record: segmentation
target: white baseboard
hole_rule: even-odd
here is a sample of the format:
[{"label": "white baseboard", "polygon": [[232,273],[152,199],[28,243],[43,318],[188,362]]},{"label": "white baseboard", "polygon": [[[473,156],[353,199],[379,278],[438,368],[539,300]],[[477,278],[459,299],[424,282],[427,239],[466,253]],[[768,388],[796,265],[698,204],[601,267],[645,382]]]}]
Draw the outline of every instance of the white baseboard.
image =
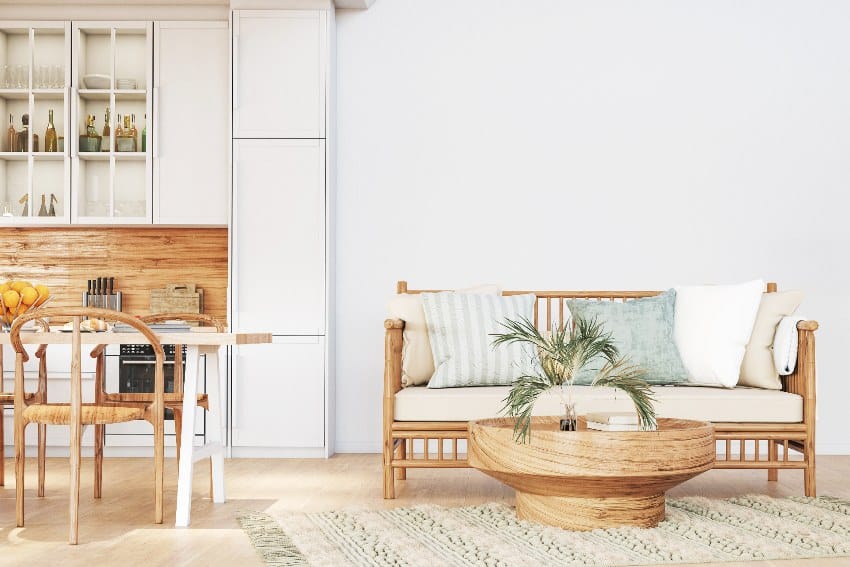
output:
[{"label": "white baseboard", "polygon": [[329,456],[325,448],[290,448],[268,447],[229,447],[229,458],[326,458]]},{"label": "white baseboard", "polygon": [[850,455],[850,443],[816,443],[816,455]]},{"label": "white baseboard", "polygon": [[381,443],[341,443],[337,440],[336,447],[336,453],[382,453],[382,447]]}]

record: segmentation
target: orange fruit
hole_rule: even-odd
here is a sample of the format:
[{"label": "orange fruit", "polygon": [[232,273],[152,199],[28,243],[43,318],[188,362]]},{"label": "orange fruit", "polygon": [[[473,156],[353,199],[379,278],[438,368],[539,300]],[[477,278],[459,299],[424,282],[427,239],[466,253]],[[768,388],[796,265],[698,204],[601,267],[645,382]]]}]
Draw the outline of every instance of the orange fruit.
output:
[{"label": "orange fruit", "polygon": [[25,305],[30,306],[38,299],[39,295],[38,291],[32,287],[24,287],[20,292],[21,300]]},{"label": "orange fruit", "polygon": [[24,281],[15,281],[10,285],[11,289],[15,290],[15,291],[19,292],[25,287],[32,287],[32,284],[28,282]]},{"label": "orange fruit", "polygon": [[0,284],[0,294],[4,293],[10,289],[10,287],[8,283],[2,283],[4,284]]},{"label": "orange fruit", "polygon": [[49,296],[49,288],[44,285],[36,285],[35,289],[38,293],[38,297],[35,304],[37,306],[42,304]]},{"label": "orange fruit", "polygon": [[14,290],[7,290],[3,295],[3,301],[7,308],[8,309],[16,308],[20,301],[20,296],[18,292]]}]

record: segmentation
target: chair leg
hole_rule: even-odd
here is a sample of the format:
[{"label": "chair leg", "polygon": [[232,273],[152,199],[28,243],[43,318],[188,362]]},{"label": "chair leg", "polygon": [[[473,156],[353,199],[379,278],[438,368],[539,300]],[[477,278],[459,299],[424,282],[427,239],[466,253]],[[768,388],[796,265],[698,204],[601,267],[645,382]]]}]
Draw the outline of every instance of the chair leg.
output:
[{"label": "chair leg", "polygon": [[[5,486],[5,452],[4,413],[4,407],[0,404],[0,486]],[[0,379],[2,379],[1,375]]]},{"label": "chair leg", "polygon": [[94,458],[95,462],[94,471],[94,492],[93,496],[97,499],[102,497],[102,486],[103,452],[105,425],[95,425],[94,430]]},{"label": "chair leg", "polygon": [[69,463],[70,464],[69,501],[69,514],[70,520],[69,543],[75,546],[78,542],[78,522],[80,483],[81,453],[81,424],[79,422],[70,425],[71,433]]},{"label": "chair leg", "polygon": [[38,424],[38,460],[37,464],[38,468],[38,480],[37,495],[40,497],[44,497],[45,491],[46,456],[46,436],[47,424]]},{"label": "chair leg", "polygon": [[155,492],[155,523],[159,524],[163,524],[163,501],[164,479],[164,427],[162,411],[160,408],[159,413],[154,420],[154,440]]},{"label": "chair leg", "polygon": [[[774,462],[777,460],[778,451],[777,450],[777,445],[773,440],[768,440],[768,455],[769,461]],[[778,469],[774,468],[769,468],[767,472],[768,472],[768,481],[778,481]]]},{"label": "chair leg", "polygon": [[25,424],[15,422],[15,461],[16,483],[16,523],[17,527],[24,527],[24,497],[25,449],[24,436]]}]

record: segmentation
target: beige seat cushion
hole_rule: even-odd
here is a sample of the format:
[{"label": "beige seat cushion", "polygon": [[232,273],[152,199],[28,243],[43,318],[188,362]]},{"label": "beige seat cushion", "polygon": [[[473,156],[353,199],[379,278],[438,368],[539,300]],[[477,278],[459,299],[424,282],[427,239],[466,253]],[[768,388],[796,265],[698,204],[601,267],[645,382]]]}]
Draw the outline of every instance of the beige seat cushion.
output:
[{"label": "beige seat cushion", "polygon": [[[659,417],[672,417],[717,422],[802,422],[802,397],[782,391],[738,387],[733,389],[688,386],[657,386],[652,388],[656,399],[656,412]],[[437,389],[415,387],[402,389],[395,397],[395,418],[400,421],[464,421],[499,416],[510,387],[506,386]],[[629,397],[621,391],[608,388],[575,386],[576,408],[579,414],[591,411],[631,411],[634,407]],[[564,412],[560,397],[551,390],[540,397],[534,408],[534,415],[558,415]]]},{"label": "beige seat cushion", "polygon": [[773,361],[772,348],[777,326],[782,318],[795,312],[803,298],[803,292],[796,290],[782,292],[764,293],[762,297],[753,330],[741,365],[738,385],[778,390],[783,386]]}]

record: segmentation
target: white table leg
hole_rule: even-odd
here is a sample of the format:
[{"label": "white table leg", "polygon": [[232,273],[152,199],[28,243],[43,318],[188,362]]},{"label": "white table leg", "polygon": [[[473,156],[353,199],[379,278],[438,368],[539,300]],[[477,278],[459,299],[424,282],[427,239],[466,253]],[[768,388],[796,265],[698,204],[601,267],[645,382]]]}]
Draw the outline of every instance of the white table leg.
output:
[{"label": "white table leg", "polygon": [[185,527],[189,526],[191,507],[193,470],[194,458],[193,460],[195,414],[197,403],[198,375],[200,371],[199,358],[199,347],[195,345],[188,345],[185,363],[183,401],[182,443],[179,457],[180,461],[177,494],[176,527]]},{"label": "white table leg", "polygon": [[207,369],[207,379],[208,413],[206,437],[211,450],[212,499],[214,503],[225,503],[224,472],[224,457],[223,452],[224,442],[222,402],[219,365],[219,348],[206,346],[201,348],[206,355]]}]

